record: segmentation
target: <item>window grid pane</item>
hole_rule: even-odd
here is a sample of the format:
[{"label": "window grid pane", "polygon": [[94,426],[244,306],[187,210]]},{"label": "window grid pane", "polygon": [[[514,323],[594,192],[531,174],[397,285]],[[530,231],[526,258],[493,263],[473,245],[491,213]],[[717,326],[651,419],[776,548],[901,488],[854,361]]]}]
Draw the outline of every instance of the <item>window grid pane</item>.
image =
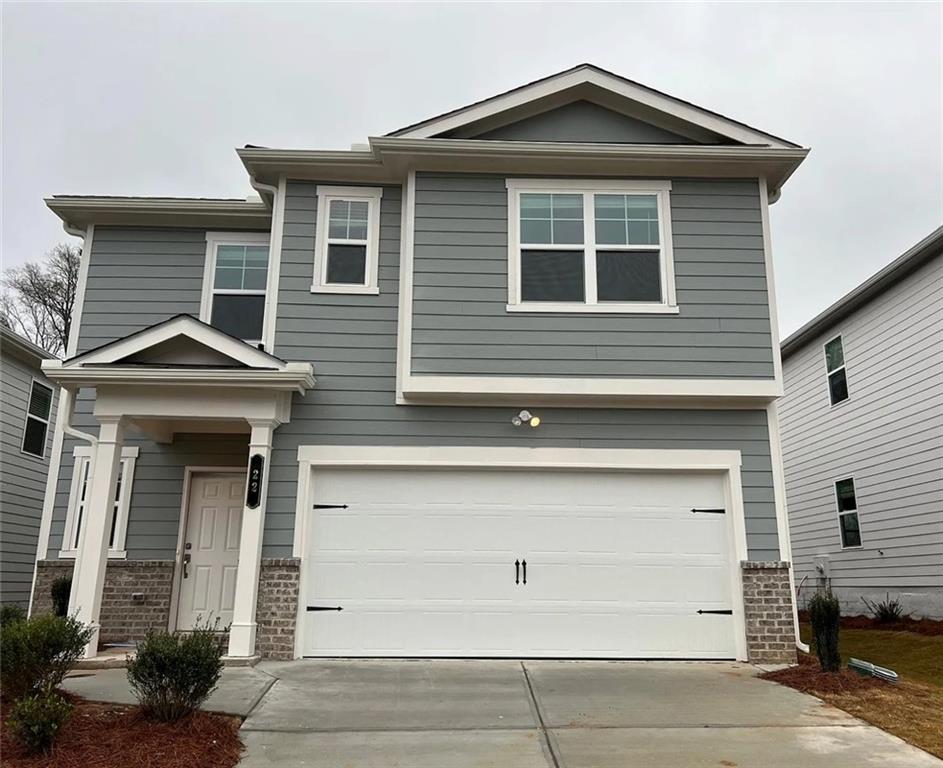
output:
[{"label": "window grid pane", "polygon": [[854,512],[839,515],[840,525],[841,541],[842,547],[856,547],[861,546],[861,538],[858,514]]},{"label": "window grid pane", "polygon": [[841,512],[857,510],[855,487],[853,479],[846,479],[836,482],[836,494],[840,513]]},{"label": "window grid pane", "polygon": [[214,280],[214,289],[223,290],[250,290],[264,292],[266,288],[268,264],[268,246],[228,245],[218,245],[216,255],[216,266]]},{"label": "window grid pane", "polygon": [[334,200],[329,201],[329,215],[328,240],[349,240],[366,242],[368,235],[369,203],[361,200]]},{"label": "window grid pane", "polygon": [[583,202],[581,194],[547,194],[521,193],[520,198],[520,214],[521,242],[530,245],[549,245],[560,244],[581,245],[584,241],[583,214]]},{"label": "window grid pane", "polygon": [[596,242],[605,245],[659,245],[657,195],[626,195],[596,194],[594,198]]},{"label": "window grid pane", "polygon": [[825,349],[827,371],[831,372],[844,365],[843,346],[841,337],[837,337],[826,344]]},{"label": "window grid pane", "polygon": [[21,448],[23,452],[39,458],[44,457],[47,432],[47,423],[32,416],[27,416],[24,427],[23,442]]},{"label": "window grid pane", "polygon": [[44,386],[37,382],[33,382],[28,407],[28,413],[48,422],[51,410],[52,394],[52,389]]}]

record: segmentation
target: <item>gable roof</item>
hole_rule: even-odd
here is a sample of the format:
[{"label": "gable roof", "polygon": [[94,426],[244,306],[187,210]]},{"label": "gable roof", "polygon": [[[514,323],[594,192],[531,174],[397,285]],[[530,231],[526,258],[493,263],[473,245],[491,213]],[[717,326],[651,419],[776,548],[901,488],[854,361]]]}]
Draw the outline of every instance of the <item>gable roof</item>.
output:
[{"label": "gable roof", "polygon": [[943,225],[928,235],[899,257],[826,309],[788,337],[781,345],[781,355],[784,360],[831,326],[839,322],[870,301],[915,271],[932,258],[943,254]]},{"label": "gable roof", "polygon": [[561,94],[572,94],[574,98],[565,98],[563,103],[579,98],[588,88],[615,96],[629,112],[640,109],[650,118],[666,120],[677,128],[686,125],[695,132],[714,134],[734,143],[784,148],[799,148],[799,145],[741,122],[654,89],[591,64],[585,63],[488,98],[390,132],[387,137],[418,138],[432,138],[505,114],[510,118],[502,124],[531,115],[519,112],[523,108]]},{"label": "gable roof", "polygon": [[[210,361],[205,367],[253,368],[271,370],[281,369],[286,365],[285,361],[247,343],[187,314],[179,314],[166,320],[82,353],[62,362],[64,367],[97,365],[146,364],[138,362],[129,362],[129,358],[138,358],[168,341],[183,338],[207,350],[207,356]],[[226,364],[219,363],[220,356],[229,360]]]},{"label": "gable roof", "polygon": [[51,359],[56,359],[56,356],[48,352],[6,326],[0,324],[0,347],[4,353],[12,353],[28,361],[38,369],[42,360]]}]

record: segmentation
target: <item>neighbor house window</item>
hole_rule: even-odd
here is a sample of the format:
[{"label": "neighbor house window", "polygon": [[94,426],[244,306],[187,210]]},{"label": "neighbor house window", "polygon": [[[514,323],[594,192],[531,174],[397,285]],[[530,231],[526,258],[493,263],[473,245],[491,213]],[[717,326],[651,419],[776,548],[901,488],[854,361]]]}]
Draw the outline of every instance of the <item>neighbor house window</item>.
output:
[{"label": "neighbor house window", "polygon": [[670,182],[621,182],[508,179],[507,184],[509,196],[509,311],[631,312],[677,312],[674,283],[668,200]]},{"label": "neighbor house window", "polygon": [[[62,546],[61,556],[67,557],[74,556],[78,551],[82,529],[87,517],[87,506],[91,480],[92,460],[90,447],[81,446],[74,449],[73,475]],[[121,463],[109,520],[109,539],[108,556],[114,558],[125,557],[125,542],[129,508],[138,448],[134,446],[127,446],[122,449]]]},{"label": "neighbor house window", "polygon": [[861,539],[856,499],[855,485],[852,477],[835,482],[835,490],[837,503],[841,541],[842,548],[857,547],[861,546]]},{"label": "neighbor house window", "polygon": [[32,382],[25,421],[21,448],[23,452],[39,458],[44,457],[53,397],[53,389],[34,380]]},{"label": "neighbor house window", "polygon": [[849,398],[843,348],[842,337],[838,336],[825,344],[825,354],[829,395],[831,404],[835,405]]},{"label": "neighbor house window", "polygon": [[269,234],[207,233],[207,261],[201,319],[224,332],[253,344],[259,344],[263,338],[269,263]]},{"label": "neighbor house window", "polygon": [[313,292],[363,294],[378,294],[379,219],[382,189],[366,187],[333,187],[320,185],[317,189],[317,213]]}]

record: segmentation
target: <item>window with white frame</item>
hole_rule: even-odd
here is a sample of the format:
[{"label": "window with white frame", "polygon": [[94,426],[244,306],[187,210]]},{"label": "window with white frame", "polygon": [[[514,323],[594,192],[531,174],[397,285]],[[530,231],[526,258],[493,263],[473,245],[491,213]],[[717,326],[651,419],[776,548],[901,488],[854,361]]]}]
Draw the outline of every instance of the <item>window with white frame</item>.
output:
[{"label": "window with white frame", "polygon": [[382,189],[367,187],[335,187],[319,185],[317,189],[317,214],[313,292],[363,294],[378,294],[379,219]]},{"label": "window with white frame", "polygon": [[559,180],[509,179],[509,294],[508,311],[635,312],[677,312],[672,257],[669,204],[670,182],[567,181]]},{"label": "window with white frame", "polygon": [[854,479],[848,478],[835,482],[835,490],[838,513],[841,542],[842,548],[860,547],[862,543],[859,522]]},{"label": "window with white frame", "polygon": [[[75,459],[66,522],[63,535],[60,557],[74,557],[78,550],[82,528],[87,516],[87,505],[91,479],[92,459],[90,446],[81,446],[74,449],[73,454]],[[135,467],[138,451],[137,446],[127,446],[122,449],[122,456],[109,523],[109,539],[108,556],[112,558],[125,558],[125,543]]]},{"label": "window with white frame", "polygon": [[207,233],[207,256],[204,279],[204,289],[201,319],[219,330],[253,344],[261,342],[263,338],[269,263],[269,235],[261,233]]},{"label": "window with white frame", "polygon": [[825,344],[825,354],[829,395],[831,405],[835,405],[849,398],[842,337],[838,336]]},{"label": "window with white frame", "polygon": [[25,453],[40,458],[44,458],[53,397],[53,389],[33,379],[31,387],[24,426],[21,450]]}]

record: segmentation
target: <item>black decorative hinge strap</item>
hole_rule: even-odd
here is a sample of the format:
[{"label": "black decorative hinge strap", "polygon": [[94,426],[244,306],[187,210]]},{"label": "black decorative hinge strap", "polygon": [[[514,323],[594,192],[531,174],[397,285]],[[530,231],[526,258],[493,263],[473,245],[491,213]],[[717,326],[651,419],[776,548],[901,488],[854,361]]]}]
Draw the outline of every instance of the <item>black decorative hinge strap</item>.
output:
[{"label": "black decorative hinge strap", "polygon": [[349,505],[343,504],[314,504],[312,509],[347,509]]},{"label": "black decorative hinge strap", "polygon": [[341,611],[344,609],[340,606],[307,606],[306,610],[309,612],[328,611]]},{"label": "black decorative hinge strap", "polygon": [[726,509],[718,508],[692,508],[690,512],[694,513],[721,514],[725,514]]},{"label": "black decorative hinge strap", "polygon": [[699,614],[705,614],[728,615],[732,615],[733,611],[729,609],[725,610],[708,610],[700,609],[696,612]]}]

